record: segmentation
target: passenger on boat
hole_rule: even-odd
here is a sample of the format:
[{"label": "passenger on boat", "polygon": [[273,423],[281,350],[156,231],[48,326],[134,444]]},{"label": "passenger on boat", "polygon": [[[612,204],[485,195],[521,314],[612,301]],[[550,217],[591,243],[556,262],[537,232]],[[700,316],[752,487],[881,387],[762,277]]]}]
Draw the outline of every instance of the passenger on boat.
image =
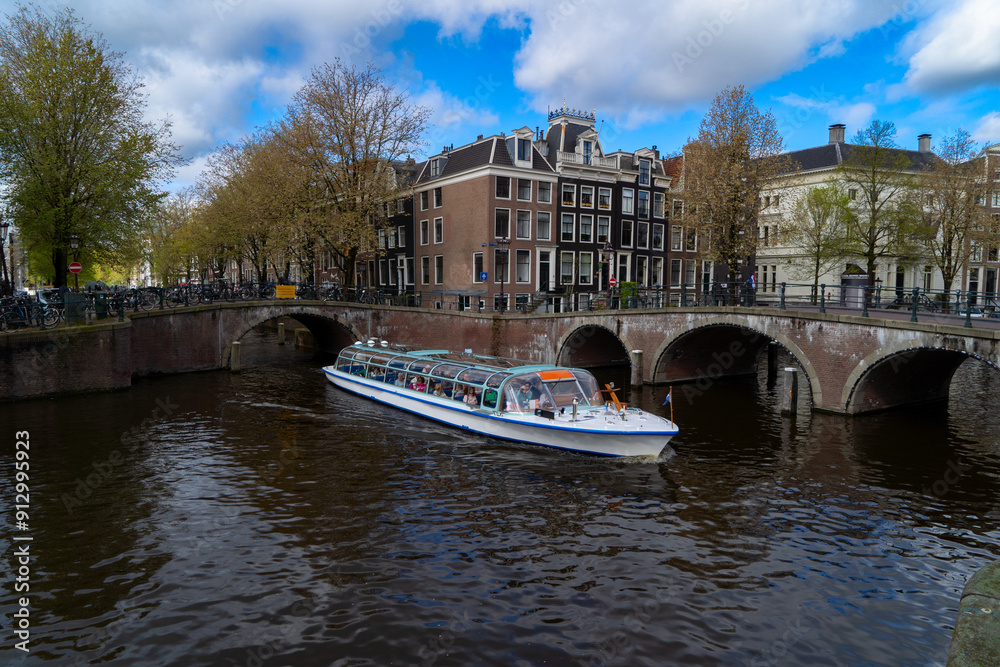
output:
[{"label": "passenger on boat", "polygon": [[454,391],[453,395],[453,399],[460,402],[464,402],[466,397],[464,389],[461,385],[457,385]]},{"label": "passenger on boat", "polygon": [[466,403],[472,406],[478,406],[480,402],[480,388],[476,388],[467,393],[465,400]]},{"label": "passenger on boat", "polygon": [[527,383],[526,383],[521,386],[516,395],[517,404],[520,410],[528,410],[530,407],[531,401],[533,397],[532,394],[531,389]]},{"label": "passenger on boat", "polygon": [[426,392],[427,387],[426,378],[421,376],[417,376],[414,388],[420,392]]},{"label": "passenger on boat", "polygon": [[436,383],[433,393],[434,396],[443,397],[445,396],[445,393],[441,384],[442,383]]}]

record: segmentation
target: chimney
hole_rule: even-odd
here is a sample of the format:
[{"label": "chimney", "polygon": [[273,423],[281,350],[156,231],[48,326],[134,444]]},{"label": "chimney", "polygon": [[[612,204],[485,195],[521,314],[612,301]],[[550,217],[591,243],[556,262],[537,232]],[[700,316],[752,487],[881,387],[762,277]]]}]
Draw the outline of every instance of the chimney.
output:
[{"label": "chimney", "polygon": [[932,134],[925,134],[918,135],[918,148],[919,152],[931,152],[931,140]]},{"label": "chimney", "polygon": [[829,143],[832,144],[845,142],[845,132],[846,126],[843,124],[833,124],[829,126]]}]

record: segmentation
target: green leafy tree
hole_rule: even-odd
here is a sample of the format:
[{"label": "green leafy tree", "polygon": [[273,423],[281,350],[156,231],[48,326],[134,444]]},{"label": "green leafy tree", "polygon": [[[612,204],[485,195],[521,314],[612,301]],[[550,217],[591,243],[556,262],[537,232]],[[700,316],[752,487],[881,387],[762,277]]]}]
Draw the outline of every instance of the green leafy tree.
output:
[{"label": "green leafy tree", "polygon": [[152,210],[164,195],[158,187],[182,161],[170,139],[170,123],[145,121],[141,80],[118,53],[111,51],[101,36],[93,33],[68,9],[50,17],[31,7],[21,7],[0,26],[0,178],[4,182],[6,198],[36,271],[51,276],[59,286],[66,282],[70,236],[79,236],[82,260],[128,267],[141,256],[141,241]]},{"label": "green leafy tree", "polygon": [[908,156],[895,144],[896,129],[893,123],[874,120],[868,126],[857,133],[848,148],[848,154],[838,169],[838,177],[851,198],[851,217],[848,221],[848,235],[845,248],[864,263],[870,286],[874,285],[879,259],[889,256],[905,263],[916,259],[919,254],[919,227],[921,223],[920,205],[915,186],[915,168]]},{"label": "green leafy tree", "polygon": [[779,235],[778,242],[797,248],[797,253],[788,258],[789,273],[798,280],[808,280],[813,286],[813,301],[816,301],[816,287],[821,276],[835,269],[847,257],[846,244],[848,228],[853,216],[848,195],[834,184],[809,188],[796,202],[789,219]]}]

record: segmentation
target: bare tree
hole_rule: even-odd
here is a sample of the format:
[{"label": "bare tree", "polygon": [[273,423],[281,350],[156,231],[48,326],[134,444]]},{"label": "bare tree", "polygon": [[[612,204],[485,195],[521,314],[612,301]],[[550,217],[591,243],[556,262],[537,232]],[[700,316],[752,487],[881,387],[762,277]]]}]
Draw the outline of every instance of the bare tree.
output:
[{"label": "bare tree", "polygon": [[814,287],[812,297],[814,302],[820,277],[831,271],[847,258],[846,243],[848,227],[853,216],[848,195],[833,183],[824,186],[810,188],[796,201],[789,222],[780,233],[780,242],[796,248],[799,253],[789,257],[788,264],[791,275],[797,279],[808,279]]},{"label": "bare tree", "polygon": [[922,235],[927,249],[941,272],[945,291],[950,291],[955,279],[967,265],[971,249],[971,241],[990,231],[987,228],[988,214],[982,203],[990,192],[990,184],[986,177],[984,148],[976,145],[966,131],[959,129],[954,135],[945,137],[935,151],[938,158],[925,173],[921,183],[921,191],[924,201],[923,214],[924,226]]},{"label": "bare tree", "polygon": [[322,201],[316,202],[315,233],[335,252],[348,283],[353,281],[352,267],[360,251],[374,246],[378,227],[385,221],[384,204],[395,197],[396,185],[392,165],[404,156],[419,149],[430,110],[410,104],[408,96],[387,83],[379,70],[372,65],[360,69],[344,65],[339,59],[313,70],[305,86],[298,91],[281,129],[281,139],[299,162],[310,170],[316,182],[322,184],[325,190]]},{"label": "bare tree", "polygon": [[689,141],[684,149],[683,198],[685,202],[684,223],[699,230],[700,237],[710,242],[705,254],[728,268],[729,280],[740,280],[740,266],[756,254],[758,242],[757,226],[762,204],[762,192],[775,192],[778,176],[794,172],[795,166],[787,155],[783,155],[783,140],[778,131],[776,122],[770,111],[760,112],[744,86],[728,87],[716,96],[710,109],[702,120],[697,138]]},{"label": "bare tree", "polygon": [[919,200],[915,195],[915,167],[905,153],[899,149],[895,141],[896,131],[893,123],[874,120],[865,128],[857,132],[852,143],[847,146],[847,155],[838,169],[838,177],[851,198],[852,215],[848,222],[848,235],[846,249],[865,263],[869,284],[874,286],[878,261],[883,257],[892,256],[903,261],[910,261],[918,255]]}]

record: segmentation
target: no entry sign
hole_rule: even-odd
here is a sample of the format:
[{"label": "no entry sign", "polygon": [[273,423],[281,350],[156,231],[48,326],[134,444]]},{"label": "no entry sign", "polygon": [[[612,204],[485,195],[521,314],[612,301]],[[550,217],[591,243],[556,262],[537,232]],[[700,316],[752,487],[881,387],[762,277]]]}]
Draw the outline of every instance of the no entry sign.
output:
[{"label": "no entry sign", "polygon": [[69,264],[69,271],[73,273],[78,273],[82,271],[82,264],[78,262],[73,262]]}]

